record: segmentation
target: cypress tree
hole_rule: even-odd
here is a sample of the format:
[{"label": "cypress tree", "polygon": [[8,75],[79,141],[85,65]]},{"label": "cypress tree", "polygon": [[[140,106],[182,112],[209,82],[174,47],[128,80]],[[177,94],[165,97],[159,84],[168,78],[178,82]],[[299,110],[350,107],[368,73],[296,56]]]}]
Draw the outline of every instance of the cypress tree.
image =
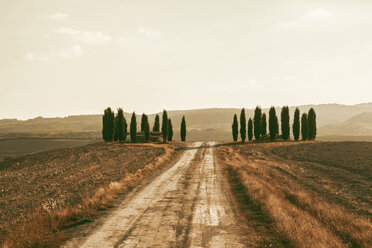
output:
[{"label": "cypress tree", "polygon": [[131,118],[130,129],[130,134],[131,140],[132,142],[136,142],[137,129],[136,116],[134,111]]},{"label": "cypress tree", "polygon": [[275,140],[276,136],[278,133],[278,119],[276,115],[276,112],[275,107],[271,107],[269,111],[269,126],[270,140],[273,141]]},{"label": "cypress tree", "polygon": [[304,113],[301,118],[301,130],[302,140],[304,140],[304,141],[308,139],[309,130],[308,129],[308,118],[307,113]]},{"label": "cypress tree", "polygon": [[104,113],[102,117],[102,136],[103,140],[107,142],[108,140],[107,136],[108,136],[107,134],[108,130],[107,125],[108,127],[108,116],[107,118],[108,114],[108,109],[106,109],[105,108]]},{"label": "cypress tree", "polygon": [[162,121],[162,128],[163,142],[165,143],[167,142],[168,134],[168,119],[166,110],[163,110]]},{"label": "cypress tree", "polygon": [[153,128],[153,132],[159,132],[160,130],[160,119],[158,113],[155,118],[155,120]]},{"label": "cypress tree", "polygon": [[236,142],[238,138],[238,123],[237,116],[235,113],[233,119],[232,130],[233,140]]},{"label": "cypress tree", "polygon": [[169,117],[168,122],[168,141],[172,141],[173,137],[173,128],[171,119]]},{"label": "cypress tree", "polygon": [[253,123],[251,118],[249,118],[248,125],[248,137],[249,141],[252,141],[253,137]]},{"label": "cypress tree", "polygon": [[296,141],[298,141],[300,133],[300,111],[297,107],[294,114],[294,119],[292,129],[295,142]]},{"label": "cypress tree", "polygon": [[185,116],[183,116],[181,124],[180,133],[181,137],[181,141],[185,141],[186,139],[186,125]]},{"label": "cypress tree", "polygon": [[240,134],[242,142],[245,142],[247,130],[246,129],[246,117],[244,107],[241,111],[240,118]]},{"label": "cypress tree", "polygon": [[145,132],[145,127],[148,120],[148,119],[147,115],[143,113],[141,119],[141,132]]},{"label": "cypress tree", "polygon": [[123,141],[124,139],[124,115],[123,110],[122,108],[118,108],[118,112],[116,117],[115,118],[115,131],[114,140],[117,141]]},{"label": "cypress tree", "polygon": [[254,114],[254,118],[253,122],[254,126],[254,136],[256,140],[259,140],[261,135],[261,126],[262,112],[260,107],[258,105],[255,109]]},{"label": "cypress tree", "polygon": [[290,121],[289,110],[288,106],[283,106],[283,108],[281,110],[281,125],[282,137],[284,140],[288,140],[289,139],[290,131]]},{"label": "cypress tree", "polygon": [[115,116],[113,111],[112,111],[110,107],[108,107],[104,112],[102,119],[103,126],[102,133],[103,138],[106,142],[113,141],[114,135]]},{"label": "cypress tree", "polygon": [[308,126],[309,134],[308,139],[310,140],[314,140],[316,137],[316,114],[314,109],[312,108],[311,108],[308,113]]},{"label": "cypress tree", "polygon": [[150,128],[148,120],[148,118],[146,118],[144,126],[145,139],[147,142],[150,138]]},{"label": "cypress tree", "polygon": [[266,114],[264,113],[262,114],[261,125],[261,135],[262,137],[266,137],[267,133],[267,125]]}]

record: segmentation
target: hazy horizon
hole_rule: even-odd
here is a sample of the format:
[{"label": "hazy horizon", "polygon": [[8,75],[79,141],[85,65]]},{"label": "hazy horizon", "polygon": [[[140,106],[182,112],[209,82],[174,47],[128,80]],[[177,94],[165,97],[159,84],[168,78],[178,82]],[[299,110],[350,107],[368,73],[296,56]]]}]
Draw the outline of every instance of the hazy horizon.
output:
[{"label": "hazy horizon", "polygon": [[[286,105],[272,105],[268,106],[254,105],[256,106],[249,107],[243,106],[245,107],[211,107],[201,108],[179,109],[167,109],[167,112],[178,111],[193,111],[213,109],[239,109],[243,108],[247,110],[253,110],[258,106],[262,108],[264,110],[269,110],[269,108],[273,106],[276,108],[280,108]],[[74,116],[97,115],[102,115],[103,111],[95,113],[85,113],[69,114],[57,116],[49,115],[48,114],[44,115],[34,116],[27,118],[22,119],[20,118],[0,118],[0,120],[12,119],[16,119],[22,121],[29,120],[41,117],[44,118],[64,118]],[[314,106],[334,105],[345,106],[354,106],[366,104],[372,104],[372,102],[361,102],[363,103],[349,104],[331,103],[309,104],[292,105],[288,105],[289,108],[295,107]],[[160,110],[156,112],[140,112],[134,111],[138,116],[142,115],[144,113],[148,115],[150,115],[161,114],[163,110]],[[111,107],[114,112],[117,113],[117,108],[121,107],[106,106]],[[125,114],[126,113],[130,114],[134,112],[132,111],[127,111],[123,109]]]},{"label": "hazy horizon", "polygon": [[123,107],[125,112],[154,113],[164,110],[183,110],[207,108],[253,108],[257,105],[264,107],[288,105],[300,105],[333,103],[350,105],[371,102],[372,60],[371,1],[362,0],[352,1],[293,1],[287,0],[279,1],[237,0],[217,2],[209,0],[205,1],[123,1],[115,0],[108,2],[93,0],[89,1],[5,0],[0,4],[0,50],[0,119],[8,118],[27,119],[39,116],[47,117],[102,113],[107,106],[114,108]]}]

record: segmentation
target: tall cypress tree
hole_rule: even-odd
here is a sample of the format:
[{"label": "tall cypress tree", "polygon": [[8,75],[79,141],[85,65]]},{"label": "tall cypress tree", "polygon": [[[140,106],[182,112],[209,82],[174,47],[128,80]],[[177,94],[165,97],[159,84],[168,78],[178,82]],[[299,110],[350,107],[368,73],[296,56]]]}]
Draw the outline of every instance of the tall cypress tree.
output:
[{"label": "tall cypress tree", "polygon": [[282,110],[281,111],[281,125],[282,137],[284,140],[288,140],[289,139],[290,131],[290,121],[289,110],[288,106],[283,106]]},{"label": "tall cypress tree", "polygon": [[261,135],[261,126],[262,112],[260,107],[258,105],[255,109],[254,114],[254,118],[253,122],[254,126],[254,136],[256,140],[259,140]]},{"label": "tall cypress tree", "polygon": [[297,107],[294,114],[294,119],[292,128],[294,140],[297,141],[298,141],[300,134],[300,111]]},{"label": "tall cypress tree", "polygon": [[108,127],[108,109],[106,109],[105,108],[104,113],[102,117],[102,137],[104,141],[108,142],[107,134],[108,130],[107,125]]},{"label": "tall cypress tree", "polygon": [[137,129],[136,116],[134,111],[131,118],[130,129],[130,134],[131,140],[132,142],[136,142],[137,134]]},{"label": "tall cypress tree", "polygon": [[242,142],[245,142],[247,130],[246,129],[246,117],[244,107],[241,111],[240,118],[240,134]]},{"label": "tall cypress tree", "polygon": [[160,119],[158,113],[155,118],[155,120],[153,128],[153,132],[160,132]]},{"label": "tall cypress tree", "polygon": [[167,142],[168,134],[168,120],[167,111],[165,110],[163,110],[162,121],[162,128],[163,142],[165,143]]},{"label": "tall cypress tree", "polygon": [[308,113],[308,126],[309,134],[308,139],[310,140],[314,140],[316,137],[316,114],[314,109],[312,108],[311,108]]},{"label": "tall cypress tree", "polygon": [[238,123],[237,116],[235,113],[233,119],[232,130],[233,140],[236,142],[238,138]]},{"label": "tall cypress tree", "polygon": [[252,141],[253,137],[253,123],[251,118],[249,118],[248,123],[248,137],[249,141]]},{"label": "tall cypress tree", "polygon": [[302,140],[304,140],[304,141],[308,139],[309,130],[308,129],[308,118],[307,113],[304,113],[301,118],[301,130]]},{"label": "tall cypress tree", "polygon": [[104,112],[102,119],[103,126],[102,133],[103,138],[106,142],[113,141],[114,135],[115,117],[114,113],[109,106]]},{"label": "tall cypress tree", "polygon": [[123,110],[122,108],[118,108],[118,112],[115,118],[115,131],[114,140],[117,141],[123,141],[124,139],[124,115]]},{"label": "tall cypress tree", "polygon": [[146,117],[144,127],[145,139],[147,142],[150,138],[150,128],[148,120],[148,117],[147,119]]},{"label": "tall cypress tree", "polygon": [[262,114],[261,123],[261,135],[262,137],[266,137],[267,133],[267,125],[266,114],[264,113]]},{"label": "tall cypress tree", "polygon": [[273,141],[275,140],[276,136],[278,133],[278,119],[276,115],[276,112],[275,107],[271,107],[269,111],[269,126],[270,140]]},{"label": "tall cypress tree", "polygon": [[181,123],[180,133],[181,137],[181,141],[186,141],[186,125],[185,116],[183,116]]},{"label": "tall cypress tree", "polygon": [[148,119],[147,115],[143,113],[141,119],[141,132],[144,132],[145,131],[145,127],[148,120]]},{"label": "tall cypress tree", "polygon": [[171,119],[169,117],[168,122],[168,141],[172,141],[173,137],[173,127]]}]

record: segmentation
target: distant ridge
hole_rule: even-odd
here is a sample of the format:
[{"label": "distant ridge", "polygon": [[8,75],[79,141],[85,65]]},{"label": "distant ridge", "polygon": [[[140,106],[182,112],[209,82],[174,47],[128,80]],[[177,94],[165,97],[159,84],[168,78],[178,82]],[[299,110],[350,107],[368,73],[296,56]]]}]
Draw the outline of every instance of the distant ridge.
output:
[{"label": "distant ridge", "polygon": [[[309,110],[312,106],[317,112],[318,135],[372,135],[372,102],[353,105],[330,104],[310,105],[302,105],[298,107],[302,113]],[[76,136],[80,136],[75,133],[89,133],[89,137],[100,138],[102,125],[102,115],[72,115],[74,116],[63,117],[47,118],[39,117],[32,119],[21,121],[14,119],[6,119],[0,120],[0,137],[10,133],[34,134],[36,136],[42,133],[51,133],[56,137],[61,134],[72,133]],[[239,114],[241,109],[235,108],[210,108],[206,109],[180,110],[171,110],[167,113],[172,120],[175,131],[175,137],[179,138],[178,132],[182,116],[185,115],[187,124],[188,136],[188,140],[206,139],[206,137],[217,140],[230,140],[232,119],[234,114]],[[151,129],[155,118],[155,114],[148,114]],[[253,109],[246,109],[247,119],[253,116]],[[296,106],[290,106],[291,123],[293,119],[293,114]],[[359,123],[357,128],[352,127],[350,123],[351,121]],[[129,122],[131,113],[125,113],[125,117]],[[138,125],[140,125],[140,113],[138,113]],[[279,116],[281,107],[276,107]],[[264,108],[263,112],[268,112],[268,108]]]},{"label": "distant ridge", "polygon": [[357,136],[363,136],[368,135],[368,136],[372,135],[372,112],[363,112],[341,123],[326,125],[319,128],[319,134],[324,135],[336,135]]}]

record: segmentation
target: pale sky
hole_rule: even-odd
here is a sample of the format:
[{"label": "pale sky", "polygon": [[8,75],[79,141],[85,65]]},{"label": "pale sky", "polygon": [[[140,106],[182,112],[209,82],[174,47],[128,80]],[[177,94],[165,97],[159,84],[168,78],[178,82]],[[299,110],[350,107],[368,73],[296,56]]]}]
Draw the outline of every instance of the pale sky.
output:
[{"label": "pale sky", "polygon": [[125,112],[149,113],[158,112],[165,108],[170,110],[212,107],[246,107],[280,105],[291,105],[329,103],[353,104],[372,101],[372,0],[366,0],[210,0],[54,0],[0,0],[0,118],[33,118],[37,116],[60,116],[102,113],[107,106],[124,108]]}]

